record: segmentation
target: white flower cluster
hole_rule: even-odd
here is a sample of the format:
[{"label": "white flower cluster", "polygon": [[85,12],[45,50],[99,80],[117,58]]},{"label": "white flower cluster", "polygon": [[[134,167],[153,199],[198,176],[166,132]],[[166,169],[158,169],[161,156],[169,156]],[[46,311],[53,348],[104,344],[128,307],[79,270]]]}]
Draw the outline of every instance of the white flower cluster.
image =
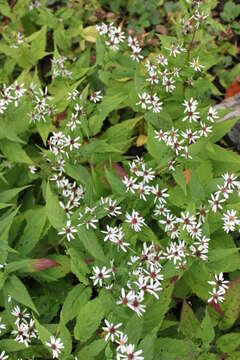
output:
[{"label": "white flower cluster", "polygon": [[192,1],[188,1],[193,8],[193,11],[190,17],[186,18],[181,18],[180,23],[182,28],[182,32],[185,36],[186,35],[190,33],[193,33],[199,28],[201,23],[202,23],[208,18],[209,14],[200,11],[201,1],[194,1],[190,0]]},{"label": "white flower cluster", "polygon": [[128,39],[128,47],[130,47],[132,51],[132,54],[130,55],[131,59],[137,62],[139,62],[143,59],[143,55],[141,53],[142,49],[139,44],[139,42],[136,37],[129,36]]},{"label": "white flower cluster", "polygon": [[116,347],[117,355],[116,360],[121,360],[119,359],[126,360],[132,359],[135,360],[144,360],[144,357],[142,355],[143,350],[139,350],[135,351],[135,345],[133,344],[128,344],[128,336],[118,329],[122,326],[122,322],[115,325],[114,324],[109,322],[105,318],[105,326],[102,328],[106,335],[105,336],[105,341],[108,341],[110,338],[110,341],[117,344],[117,349]]},{"label": "white flower cluster", "polygon": [[116,27],[112,24],[114,23],[107,24],[103,23],[102,24],[101,26],[96,25],[96,27],[98,31],[101,36],[105,35],[107,39],[106,39],[105,43],[110,49],[114,51],[118,51],[120,43],[124,42],[125,37],[124,32],[121,31],[121,27],[120,26]]},{"label": "white flower cluster", "polygon": [[156,195],[157,196],[158,189],[158,185],[154,186],[150,186],[149,183],[154,180],[155,176],[155,172],[150,168],[148,169],[146,168],[146,164],[144,163],[142,158],[136,158],[133,162],[129,163],[130,171],[132,175],[133,176],[125,176],[122,181],[124,184],[126,188],[126,192],[130,192],[133,194],[137,193],[138,194],[140,199],[147,200],[146,197],[152,194]]},{"label": "white flower cluster", "polygon": [[[189,153],[189,146],[195,142],[202,137],[208,137],[208,134],[212,132],[212,126],[207,126],[205,122],[200,120],[200,115],[197,109],[198,102],[192,98],[189,100],[184,100],[183,104],[185,108],[184,111],[185,115],[182,120],[183,122],[188,121],[191,125],[193,122],[193,125],[188,127],[180,133],[179,129],[175,129],[173,126],[171,130],[165,131],[160,129],[159,131],[155,130],[155,137],[158,141],[162,141],[169,147],[173,150],[176,156],[180,156],[186,159],[193,159]],[[216,110],[211,106],[210,106],[207,113],[206,121],[213,123],[218,117]],[[198,125],[194,125],[195,122]],[[200,124],[200,130],[199,127],[199,122]]]},{"label": "white flower cluster", "polygon": [[158,246],[152,243],[148,246],[145,242],[143,245],[142,251],[140,255],[131,256],[128,262],[128,266],[131,268],[129,272],[129,279],[126,284],[127,290],[124,288],[121,289],[121,296],[117,303],[118,305],[122,305],[126,306],[135,312],[140,317],[145,311],[146,305],[143,304],[144,299],[146,294],[147,293],[153,296],[157,299],[159,299],[158,292],[162,291],[161,283],[164,278],[160,271],[162,267],[159,261],[161,258],[161,251],[159,251]]},{"label": "white flower cluster", "polygon": [[230,282],[228,280],[224,280],[223,273],[218,274],[220,275],[215,274],[215,279],[212,281],[208,281],[208,285],[209,284],[213,286],[213,289],[211,293],[209,290],[210,297],[208,300],[209,303],[212,303],[211,302],[216,304],[219,302],[223,302],[224,300],[224,296],[223,296],[228,288],[228,285],[226,285]]},{"label": "white flower cluster", "polygon": [[30,94],[32,98],[32,105],[33,105],[31,113],[29,114],[30,120],[30,124],[31,122],[35,123],[41,121],[46,122],[47,118],[55,114],[56,114],[56,108],[51,103],[51,97],[48,96],[48,91],[47,87],[43,90],[36,87],[36,84],[32,83],[31,82],[29,89]]},{"label": "white flower cluster", "polygon": [[60,56],[58,58],[54,57],[53,58],[51,61],[52,61],[52,77],[53,79],[58,77],[67,78],[71,78],[72,76],[72,72],[67,69],[65,63],[67,59],[65,56],[58,55]]},{"label": "white flower cluster", "polygon": [[[226,173],[222,175],[223,183],[217,185],[218,190],[215,193],[211,194],[211,199],[208,201],[212,211],[215,213],[220,210],[223,210],[224,203],[228,200],[230,195],[232,195],[235,190],[240,198],[240,181],[235,174],[230,174]],[[233,209],[231,210],[227,209],[222,215],[223,225],[223,230],[227,233],[231,232],[236,230],[237,225],[240,232],[240,219],[237,215],[237,211]]]},{"label": "white flower cluster", "polygon": [[12,103],[14,103],[15,107],[17,107],[19,103],[19,101],[23,96],[25,94],[26,90],[24,87],[24,84],[19,85],[17,81],[15,83],[7,87],[6,84],[4,84],[0,92],[0,114],[2,114],[7,110],[8,106]]},{"label": "white flower cluster", "polygon": [[23,311],[18,305],[11,311],[11,313],[16,319],[15,323],[16,327],[17,328],[10,333],[15,336],[15,341],[23,344],[27,347],[31,344],[31,340],[34,339],[38,339],[38,333],[35,327],[34,321],[31,317],[30,319],[30,314],[28,313],[26,307]]}]

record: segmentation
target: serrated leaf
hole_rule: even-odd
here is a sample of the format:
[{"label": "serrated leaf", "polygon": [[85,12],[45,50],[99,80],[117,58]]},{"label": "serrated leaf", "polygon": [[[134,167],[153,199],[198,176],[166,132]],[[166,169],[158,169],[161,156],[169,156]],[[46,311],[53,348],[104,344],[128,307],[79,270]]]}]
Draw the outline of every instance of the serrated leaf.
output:
[{"label": "serrated leaf", "polygon": [[225,296],[225,300],[221,306],[220,305],[222,312],[223,310],[224,315],[220,322],[219,323],[219,328],[223,330],[226,330],[232,327],[233,323],[234,324],[238,317],[240,312],[240,299],[239,295],[240,291],[240,280],[238,277],[237,279],[230,282],[229,287],[227,291]]},{"label": "serrated leaf", "polygon": [[35,313],[39,315],[38,311],[31,298],[29,294],[27,289],[23,283],[17,276],[13,275],[11,275],[7,280],[5,283],[5,291],[14,299],[18,302],[32,309]]},{"label": "serrated leaf", "polygon": [[88,340],[98,328],[103,318],[108,305],[108,300],[106,294],[105,295],[96,297],[95,299],[90,301],[78,310],[79,312],[74,330],[74,334],[75,338],[84,342]]},{"label": "serrated leaf", "polygon": [[40,208],[30,209],[24,214],[24,217],[27,223],[26,227],[25,227],[23,235],[20,237],[16,245],[16,250],[20,251],[21,253],[26,255],[29,254],[36,245],[39,240],[45,224],[46,222],[46,208],[44,207],[38,207]]},{"label": "serrated leaf", "polygon": [[90,230],[86,230],[83,226],[85,225],[83,225],[79,227],[78,231],[78,235],[80,240],[83,244],[87,252],[88,252],[97,259],[103,261],[105,260],[105,256],[101,245],[99,240],[93,230],[89,229]]},{"label": "serrated leaf", "polygon": [[80,308],[84,306],[87,302],[91,295],[91,288],[87,287],[87,288],[83,285],[82,284],[78,284],[69,292],[65,300],[61,311],[60,318],[60,323],[61,325],[65,325],[70,321],[74,319],[78,314]]},{"label": "serrated leaf", "polygon": [[60,207],[59,203],[58,196],[54,194],[52,190],[51,191],[50,183],[48,182],[46,190],[46,213],[48,218],[51,225],[58,230],[59,230],[64,226],[66,221],[65,219],[65,215],[64,210]]},{"label": "serrated leaf", "polygon": [[192,309],[187,303],[185,300],[182,306],[179,327],[183,334],[188,338],[193,338],[197,337],[201,334],[200,323],[198,319],[196,317]]}]

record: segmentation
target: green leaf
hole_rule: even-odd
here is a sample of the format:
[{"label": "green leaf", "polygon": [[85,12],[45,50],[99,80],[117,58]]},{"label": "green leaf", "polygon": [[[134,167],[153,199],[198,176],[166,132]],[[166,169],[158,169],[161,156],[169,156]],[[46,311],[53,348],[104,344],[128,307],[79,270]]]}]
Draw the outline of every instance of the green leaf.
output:
[{"label": "green leaf", "polygon": [[100,242],[95,234],[96,233],[92,230],[91,229],[87,230],[83,227],[85,226],[83,225],[79,227],[78,231],[78,235],[80,240],[83,244],[87,252],[88,252],[97,259],[103,261],[105,261],[105,257]]},{"label": "green leaf", "polygon": [[0,201],[4,203],[5,202],[7,202],[12,199],[17,195],[18,195],[18,193],[31,186],[32,185],[26,185],[28,186],[18,187],[19,188],[14,188],[0,192]]},{"label": "green leaf", "polygon": [[32,164],[32,161],[26,153],[22,148],[20,144],[18,143],[7,140],[0,140],[0,148],[3,153],[7,158],[8,160],[12,162],[21,163]]},{"label": "green leaf", "polygon": [[91,344],[87,345],[80,350],[77,355],[78,360],[95,359],[96,356],[105,348],[107,344],[105,340],[104,339],[100,339],[92,342]]},{"label": "green leaf", "polygon": [[202,339],[205,346],[210,344],[214,339],[215,337],[215,333],[213,325],[207,309],[207,307],[206,306],[205,315],[202,321],[201,326],[202,331],[201,332],[201,339]]},{"label": "green leaf", "polygon": [[13,220],[18,211],[18,209],[17,209],[4,218],[1,219],[0,224],[0,235],[1,233],[0,240],[0,250],[1,248],[0,255],[0,264],[2,264],[6,262],[8,255],[8,243],[9,231],[12,225]]},{"label": "green leaf", "polygon": [[147,334],[140,343],[139,345],[139,349],[142,349],[143,351],[144,360],[154,360],[154,356],[155,344],[156,336],[153,334]]},{"label": "green leaf", "polygon": [[224,315],[222,319],[220,320],[219,324],[219,328],[223,330],[226,330],[232,327],[239,315],[240,311],[240,299],[239,295],[240,291],[240,278],[238,278],[229,283],[229,287],[227,291],[225,296],[225,300],[221,306],[221,310],[223,311]]},{"label": "green leaf", "polygon": [[188,338],[194,338],[199,337],[200,333],[201,333],[200,324],[199,320],[196,317],[192,309],[187,303],[185,300],[182,306],[179,327],[182,333]]},{"label": "green leaf", "polygon": [[195,170],[192,170],[191,176],[190,178],[189,185],[191,196],[193,201],[199,204],[205,199],[205,194],[204,189]]},{"label": "green leaf", "polygon": [[183,173],[183,169],[179,166],[177,167],[176,168],[174,173],[173,171],[173,176],[176,182],[181,188],[183,191],[185,195],[187,195],[186,182],[186,180]]},{"label": "green leaf", "polygon": [[51,225],[58,230],[59,230],[64,226],[66,221],[65,219],[65,215],[64,210],[60,207],[59,203],[58,196],[54,194],[52,190],[51,191],[50,183],[48,182],[46,190],[46,213],[48,218]]},{"label": "green leaf", "polygon": [[39,315],[38,311],[35,306],[25,286],[19,278],[14,275],[11,275],[7,280],[5,283],[5,291],[14,299],[18,302],[30,308],[36,313]]},{"label": "green leaf", "polygon": [[137,124],[142,118],[142,116],[140,116],[133,119],[125,120],[119,123],[108,128],[103,135],[102,138],[107,140],[109,144],[112,144],[115,148],[120,150],[122,152],[128,151],[127,150],[131,143],[131,139],[134,134],[134,129]]},{"label": "green leaf", "polygon": [[104,60],[105,51],[105,47],[101,40],[101,38],[102,37],[98,36],[96,42],[96,65],[102,65]]},{"label": "green leaf", "polygon": [[168,147],[164,142],[160,142],[156,139],[155,138],[155,134],[151,125],[149,123],[148,126],[148,130],[147,147],[148,151],[152,157],[156,160],[159,165],[166,165],[167,163],[171,158],[171,152]]},{"label": "green leaf", "polygon": [[[166,337],[162,337],[157,339],[155,345],[155,356],[161,355],[161,360],[168,360],[193,359],[197,358],[197,349],[195,345],[188,339],[178,339]],[[156,357],[153,359],[158,358]]]},{"label": "green leaf", "polygon": [[135,314],[133,314],[127,324],[125,331],[126,334],[128,335],[129,343],[132,343],[137,344],[141,337],[141,335],[143,328],[143,323],[142,319]]},{"label": "green leaf", "polygon": [[104,97],[102,102],[95,113],[89,120],[89,126],[91,133],[92,136],[96,135],[101,129],[104,121],[109,114],[114,110],[116,110],[120,108],[122,102],[127,99],[128,95],[124,94],[121,92],[119,93],[111,96],[109,95]]},{"label": "green leaf", "polygon": [[230,333],[221,336],[217,339],[216,344],[218,350],[224,353],[228,353],[233,351],[240,346],[240,333]]},{"label": "green leaf", "polygon": [[86,304],[89,299],[91,295],[91,288],[87,287],[87,288],[83,285],[82,284],[78,284],[69,292],[65,300],[61,311],[60,318],[60,322],[61,326],[66,324],[77,316],[80,308]]},{"label": "green leaf", "polygon": [[229,1],[225,3],[223,11],[220,14],[221,18],[225,21],[227,22],[231,22],[239,16],[240,12],[240,5],[235,4],[232,0]]},{"label": "green leaf", "polygon": [[145,314],[143,319],[144,321],[143,331],[143,335],[147,335],[151,332],[156,333],[161,326],[162,323],[165,315],[168,311],[171,300],[171,296],[173,291],[173,285],[172,285],[167,288],[164,289],[159,295],[159,299],[160,300],[156,301],[152,299],[149,303],[146,310],[146,314]]},{"label": "green leaf", "polygon": [[25,350],[25,345],[23,344],[18,343],[13,339],[2,339],[4,340],[0,340],[0,347],[1,351],[3,349],[7,352],[5,353],[17,352],[15,351]]},{"label": "green leaf", "polygon": [[106,293],[105,295],[96,298],[90,301],[79,309],[79,312],[74,330],[74,334],[75,338],[84,342],[88,340],[98,328],[103,318],[108,306],[109,301]]},{"label": "green leaf", "polygon": [[27,223],[26,227],[25,227],[23,235],[20,237],[16,245],[16,250],[20,251],[21,253],[25,255],[29,254],[36,245],[39,240],[45,225],[46,221],[46,208],[44,207],[38,207],[40,208],[30,209],[24,213],[24,217]]}]

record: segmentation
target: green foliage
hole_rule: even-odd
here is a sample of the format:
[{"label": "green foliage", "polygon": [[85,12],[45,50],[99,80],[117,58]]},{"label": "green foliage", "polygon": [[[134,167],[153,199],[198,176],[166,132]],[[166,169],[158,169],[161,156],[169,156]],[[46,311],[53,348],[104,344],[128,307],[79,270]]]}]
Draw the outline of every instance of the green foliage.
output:
[{"label": "green foliage", "polygon": [[[239,214],[240,208],[239,155],[222,140],[238,119],[225,120],[226,110],[211,116],[216,100],[220,101],[239,74],[238,45],[240,5],[230,0],[221,5],[216,1],[127,1],[123,0],[57,1],[0,1],[0,317],[0,358],[23,359],[100,360],[104,359],[175,360],[185,359],[216,360],[221,358],[240,360],[240,293]],[[112,38],[123,35],[125,40],[111,44]],[[197,106],[185,104],[196,99]],[[197,137],[191,141],[190,130]],[[117,19],[122,19],[119,29]],[[108,24],[100,28],[102,21]]]}]

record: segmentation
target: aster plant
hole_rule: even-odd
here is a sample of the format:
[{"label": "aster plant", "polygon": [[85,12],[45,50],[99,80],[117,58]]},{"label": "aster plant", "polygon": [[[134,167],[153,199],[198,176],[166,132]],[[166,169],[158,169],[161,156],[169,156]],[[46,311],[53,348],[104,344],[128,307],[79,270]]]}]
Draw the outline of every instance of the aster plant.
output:
[{"label": "aster plant", "polygon": [[[217,111],[213,98],[220,94],[214,84],[211,69],[216,63],[214,46],[207,35],[215,23],[210,14],[215,2],[181,1],[182,12],[175,24],[175,31],[168,35],[159,35],[160,46],[153,51],[136,37],[126,33],[120,23],[104,22],[80,34],[95,45],[74,56],[67,56],[59,44],[60,40],[54,29],[54,43],[46,85],[42,85],[37,66],[48,54],[46,50],[47,25],[27,37],[17,31],[15,38],[5,37],[14,66],[22,67],[22,72],[11,83],[2,85],[0,101],[0,146],[1,158],[0,227],[1,231],[0,276],[0,359],[115,359],[119,360],[196,359],[217,359],[227,352],[229,359],[237,359],[240,340],[239,320],[240,262],[238,235],[240,229],[239,200],[240,193],[239,156],[218,143],[234,124],[236,119],[225,120],[226,110]],[[30,2],[29,11],[47,16],[40,2]],[[80,35],[75,28],[74,36],[69,30],[69,38]],[[24,59],[28,53],[30,64]],[[6,54],[6,45],[0,51]],[[228,335],[224,333],[234,327]]]}]

